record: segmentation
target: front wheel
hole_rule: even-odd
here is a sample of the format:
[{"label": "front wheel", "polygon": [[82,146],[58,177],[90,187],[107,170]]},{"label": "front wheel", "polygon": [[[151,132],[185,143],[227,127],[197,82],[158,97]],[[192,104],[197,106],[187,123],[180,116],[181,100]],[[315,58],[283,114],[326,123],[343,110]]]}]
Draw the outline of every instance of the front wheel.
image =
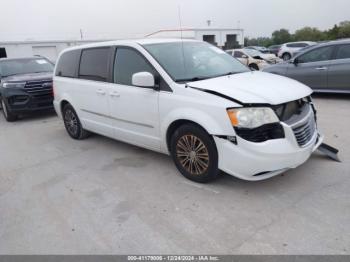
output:
[{"label": "front wheel", "polygon": [[259,71],[259,67],[255,64],[250,64],[249,66],[250,70],[255,71]]},{"label": "front wheel", "polygon": [[66,129],[68,134],[74,139],[81,140],[86,138],[89,134],[89,132],[84,129],[83,128],[77,114],[74,109],[70,104],[66,104],[63,108],[62,112],[64,123]]},{"label": "front wheel", "polygon": [[4,117],[8,122],[12,122],[17,120],[17,115],[14,114],[10,112],[6,104],[4,99],[1,99],[1,105]]},{"label": "front wheel", "polygon": [[193,124],[187,124],[178,128],[172,136],[171,141],[171,155],[176,166],[183,176],[193,181],[203,183],[209,182],[217,177],[219,173],[218,164],[218,155],[215,143],[211,136],[203,129]]}]

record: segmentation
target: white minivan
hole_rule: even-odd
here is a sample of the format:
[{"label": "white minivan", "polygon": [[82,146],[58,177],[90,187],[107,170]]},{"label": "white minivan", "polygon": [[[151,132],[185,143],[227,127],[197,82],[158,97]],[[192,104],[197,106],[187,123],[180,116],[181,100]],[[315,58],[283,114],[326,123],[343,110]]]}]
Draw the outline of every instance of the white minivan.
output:
[{"label": "white minivan", "polygon": [[318,132],[316,122],[316,112],[311,99],[311,89],[300,83],[284,77],[261,72],[251,71],[237,60],[220,49],[201,41],[172,39],[145,39],[143,40],[117,41],[80,46],[68,49],[61,53],[56,64],[54,80],[54,104],[56,112],[63,120],[68,134],[75,139],[83,139],[91,132],[96,133],[152,150],[171,155],[179,171],[187,178],[199,182],[206,182],[216,178],[221,170],[242,179],[254,181],[268,178],[300,165],[305,162],[321,143],[324,138]]}]

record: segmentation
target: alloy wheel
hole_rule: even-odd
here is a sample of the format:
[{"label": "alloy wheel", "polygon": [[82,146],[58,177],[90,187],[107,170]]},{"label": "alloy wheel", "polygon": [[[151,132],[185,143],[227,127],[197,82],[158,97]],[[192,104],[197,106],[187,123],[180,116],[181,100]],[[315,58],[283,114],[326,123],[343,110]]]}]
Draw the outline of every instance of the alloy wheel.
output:
[{"label": "alloy wheel", "polygon": [[68,130],[72,135],[76,135],[78,131],[79,125],[78,127],[78,122],[77,118],[72,110],[69,109],[65,111],[64,119],[66,126]]},{"label": "alloy wheel", "polygon": [[197,137],[193,135],[184,135],[177,141],[176,150],[176,156],[183,168],[192,174],[197,175],[201,175],[205,173],[208,169],[209,165],[209,155],[208,150],[202,140]]}]

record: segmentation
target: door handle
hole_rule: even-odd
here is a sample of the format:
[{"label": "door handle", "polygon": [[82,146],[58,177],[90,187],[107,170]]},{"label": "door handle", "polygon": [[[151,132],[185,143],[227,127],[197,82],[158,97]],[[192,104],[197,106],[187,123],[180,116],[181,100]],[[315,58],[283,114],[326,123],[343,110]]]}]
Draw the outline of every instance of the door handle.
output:
[{"label": "door handle", "polygon": [[329,69],[326,67],[317,67],[316,70],[323,71]]},{"label": "door handle", "polygon": [[113,97],[120,97],[120,94],[118,92],[114,91],[110,93],[110,96]]},{"label": "door handle", "polygon": [[96,93],[101,95],[105,95],[107,93],[102,89],[98,89],[96,92]]}]

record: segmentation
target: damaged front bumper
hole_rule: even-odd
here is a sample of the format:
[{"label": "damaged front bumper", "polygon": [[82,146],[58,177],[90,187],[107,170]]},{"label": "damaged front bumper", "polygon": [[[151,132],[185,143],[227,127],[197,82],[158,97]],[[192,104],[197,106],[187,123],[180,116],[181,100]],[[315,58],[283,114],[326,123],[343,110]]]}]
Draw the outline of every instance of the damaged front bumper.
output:
[{"label": "damaged front bumper", "polygon": [[280,174],[288,170],[299,166],[308,160],[311,155],[323,142],[323,137],[316,132],[311,140],[311,143],[307,146],[302,148],[298,145],[293,133],[286,130],[286,138],[266,141],[261,143],[254,143],[238,138],[237,139],[237,145],[224,138],[214,137],[218,149],[219,159],[219,169],[229,174],[244,180],[254,181],[263,180]]}]

